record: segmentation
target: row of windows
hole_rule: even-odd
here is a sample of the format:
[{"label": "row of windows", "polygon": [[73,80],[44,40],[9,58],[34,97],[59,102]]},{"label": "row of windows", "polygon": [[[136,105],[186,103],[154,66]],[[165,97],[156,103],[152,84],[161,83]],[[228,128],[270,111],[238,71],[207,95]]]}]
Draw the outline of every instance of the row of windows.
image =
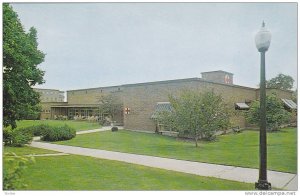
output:
[{"label": "row of windows", "polygon": [[[93,90],[89,90],[81,91],[74,92],[73,90],[72,95],[74,95],[76,93],[77,94],[81,94],[82,93],[87,94],[91,92],[91,93],[98,92],[102,93],[103,91],[103,89],[101,89],[97,91]],[[118,88],[113,90],[107,92],[114,92],[121,91],[121,89],[119,86]]]},{"label": "row of windows", "polygon": [[80,116],[78,115],[83,116],[99,116],[99,114],[100,114],[98,109],[76,109],[70,108],[69,111],[69,116]]},{"label": "row of windows", "polygon": [[42,98],[42,101],[63,101],[63,99],[61,98],[51,98],[45,97],[47,98]]},{"label": "row of windows", "polygon": [[59,94],[59,92],[51,91],[39,91],[39,93],[44,94]]}]

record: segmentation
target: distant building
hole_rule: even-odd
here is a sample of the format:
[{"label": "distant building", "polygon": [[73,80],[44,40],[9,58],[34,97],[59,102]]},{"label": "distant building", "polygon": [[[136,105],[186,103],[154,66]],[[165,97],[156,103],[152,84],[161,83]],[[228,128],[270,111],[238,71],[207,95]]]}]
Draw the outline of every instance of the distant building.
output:
[{"label": "distant building", "polygon": [[38,92],[39,94],[40,92],[40,98],[41,102],[64,102],[64,91],[62,91],[54,89],[46,89],[34,88],[34,91]]},{"label": "distant building", "polygon": [[[233,84],[233,74],[231,73],[219,70],[221,71],[203,72],[202,74],[202,78],[192,78],[172,80],[121,85],[117,86],[72,90],[67,91],[67,102],[63,103],[53,103],[49,104],[50,110],[50,118],[53,118],[59,115],[68,116],[69,119],[73,119],[79,116],[86,120],[96,116],[98,120],[104,117],[99,112],[98,106],[99,102],[99,97],[104,94],[111,93],[121,99],[123,104],[123,112],[117,115],[117,121],[119,124],[123,124],[126,129],[137,130],[154,131],[157,129],[158,125],[155,119],[156,110],[167,109],[168,107],[168,95],[178,95],[184,88],[201,92],[209,91],[213,91],[217,94],[221,94],[225,101],[232,104],[232,108],[244,110],[249,108],[249,104],[253,101],[259,99],[259,89],[242,86]],[[279,98],[286,100],[291,100],[292,95],[292,91],[275,89],[267,89],[267,93],[276,92]],[[231,118],[233,126],[247,127],[247,124],[243,115],[242,115]]]},{"label": "distant building", "polygon": [[42,109],[40,117],[42,119],[50,119],[51,117],[51,106],[54,104],[64,104],[67,102],[64,102],[64,91],[62,91],[54,89],[48,89],[34,88],[33,90],[39,93],[40,95],[40,99],[42,107]]}]

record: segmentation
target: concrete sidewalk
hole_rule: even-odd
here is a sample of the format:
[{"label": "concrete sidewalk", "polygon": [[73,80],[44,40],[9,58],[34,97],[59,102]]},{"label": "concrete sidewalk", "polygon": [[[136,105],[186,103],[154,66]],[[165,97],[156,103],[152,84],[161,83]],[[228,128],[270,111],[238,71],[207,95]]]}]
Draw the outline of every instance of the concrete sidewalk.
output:
[{"label": "concrete sidewalk", "polygon": [[[112,127],[110,126],[105,126],[98,129],[90,130],[88,130],[80,131],[76,132],[76,135],[84,134],[98,132],[111,130]],[[119,130],[122,129],[124,128],[120,126],[117,126]]]},{"label": "concrete sidewalk", "polygon": [[[244,182],[249,183],[253,183],[257,182],[258,178],[258,169],[245,168],[239,167],[204,163],[189,161],[180,160],[165,158],[150,156],[133,154],[102,150],[70,146],[60,145],[33,141],[30,146],[40,148],[57,151],[59,152],[78,155],[88,156],[105,159],[114,160],[135,164],[175,171],[187,173],[202,176],[212,177],[229,180]],[[298,175],[294,174],[272,171],[268,171],[268,181],[271,182],[273,188],[286,189],[284,190],[296,191],[298,185],[297,180],[297,176]]]},{"label": "concrete sidewalk", "polygon": [[[92,133],[99,132],[107,131],[111,130],[112,127],[110,126],[105,126],[103,127],[102,127],[98,129],[89,130],[77,131],[76,134],[77,135]],[[33,141],[37,141],[41,139],[41,137],[39,136],[35,136],[34,138],[33,136]],[[124,128],[121,126],[117,126],[119,130],[122,129]]]}]

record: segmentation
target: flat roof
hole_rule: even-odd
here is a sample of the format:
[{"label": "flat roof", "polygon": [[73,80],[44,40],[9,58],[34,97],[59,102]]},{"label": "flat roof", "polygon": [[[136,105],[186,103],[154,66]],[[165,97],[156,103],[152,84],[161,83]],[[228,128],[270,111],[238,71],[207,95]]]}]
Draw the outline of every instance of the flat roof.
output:
[{"label": "flat roof", "polygon": [[176,79],[172,80],[156,81],[150,82],[136,83],[130,84],[126,84],[114,86],[110,86],[93,88],[79,89],[66,91],[68,92],[77,91],[92,90],[113,88],[124,87],[129,87],[138,86],[149,85],[164,84],[168,83],[185,82],[190,82],[194,81],[201,82],[210,83],[214,84],[223,85],[230,87],[241,88],[253,90],[256,90],[256,88],[254,88],[243,86],[233,84],[229,84],[221,83],[205,80],[204,79],[195,77],[195,78]]},{"label": "flat roof", "polygon": [[217,72],[221,72],[229,74],[234,75],[233,73],[221,70],[216,70],[218,71],[211,71],[205,72],[201,72],[201,74],[206,73],[212,73]]},{"label": "flat roof", "polygon": [[57,89],[53,89],[39,88],[34,88],[32,89],[39,90],[49,90],[54,91],[65,92]]},{"label": "flat roof", "polygon": [[59,108],[57,107],[61,108],[65,108],[78,107],[78,108],[83,107],[87,108],[88,107],[99,107],[99,104],[74,104],[70,105],[52,105],[51,108]]}]

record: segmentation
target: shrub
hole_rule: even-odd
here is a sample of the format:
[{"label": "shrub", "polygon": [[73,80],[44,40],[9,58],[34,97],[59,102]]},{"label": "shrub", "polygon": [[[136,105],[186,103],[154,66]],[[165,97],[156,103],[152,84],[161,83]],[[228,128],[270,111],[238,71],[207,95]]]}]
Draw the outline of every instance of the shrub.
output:
[{"label": "shrub", "polygon": [[10,129],[6,128],[7,129],[3,129],[3,139],[4,145],[9,145],[11,143],[12,137],[12,131]]},{"label": "shrub", "polygon": [[[277,94],[270,94],[272,95],[267,95],[266,100],[266,115],[267,131],[278,131],[282,125],[289,123],[292,114],[285,110],[282,101],[275,95]],[[247,111],[246,116],[246,120],[251,124],[256,124],[258,127],[260,124],[260,102],[258,101],[254,101],[251,105],[249,110]]]},{"label": "shrub", "polygon": [[4,129],[3,132],[3,139],[4,145],[10,146],[21,147],[25,145],[26,144],[30,143],[32,140],[33,135],[31,131],[29,129],[25,128],[20,128],[18,129],[11,130],[9,129]]},{"label": "shrub", "polygon": [[[179,136],[186,135],[193,138],[195,142],[195,145],[197,148],[199,139],[205,139],[211,141],[215,139],[215,135],[216,131],[228,128],[230,125],[230,117],[233,112],[230,106],[224,102],[224,100],[221,95],[216,95],[213,91],[209,91],[201,93],[196,91],[188,90],[183,90],[179,96],[169,96],[170,105],[166,107],[165,112],[159,114],[157,119],[160,124],[163,124],[170,129],[174,130],[178,130],[180,132]],[[162,114],[162,117],[159,115]]]},{"label": "shrub", "polygon": [[43,132],[41,138],[41,140],[46,141],[57,141],[68,140],[74,138],[76,136],[76,132],[74,128],[68,127],[70,126],[64,125],[66,126],[58,127],[51,127],[51,129],[48,129]]},{"label": "shrub", "polygon": [[44,124],[41,124],[39,125],[28,127],[35,137],[36,136],[40,136],[44,133],[42,132],[46,132],[51,129],[52,129],[52,127],[48,125]]},{"label": "shrub", "polygon": [[27,167],[30,164],[35,162],[34,157],[26,157],[18,156],[14,153],[9,152],[11,153],[5,153],[3,157],[3,184],[3,189],[6,190],[13,190],[20,189],[26,187],[26,185],[23,181],[22,176],[24,171]]},{"label": "shrub", "polygon": [[112,127],[111,131],[113,132],[118,131],[118,127]]}]

